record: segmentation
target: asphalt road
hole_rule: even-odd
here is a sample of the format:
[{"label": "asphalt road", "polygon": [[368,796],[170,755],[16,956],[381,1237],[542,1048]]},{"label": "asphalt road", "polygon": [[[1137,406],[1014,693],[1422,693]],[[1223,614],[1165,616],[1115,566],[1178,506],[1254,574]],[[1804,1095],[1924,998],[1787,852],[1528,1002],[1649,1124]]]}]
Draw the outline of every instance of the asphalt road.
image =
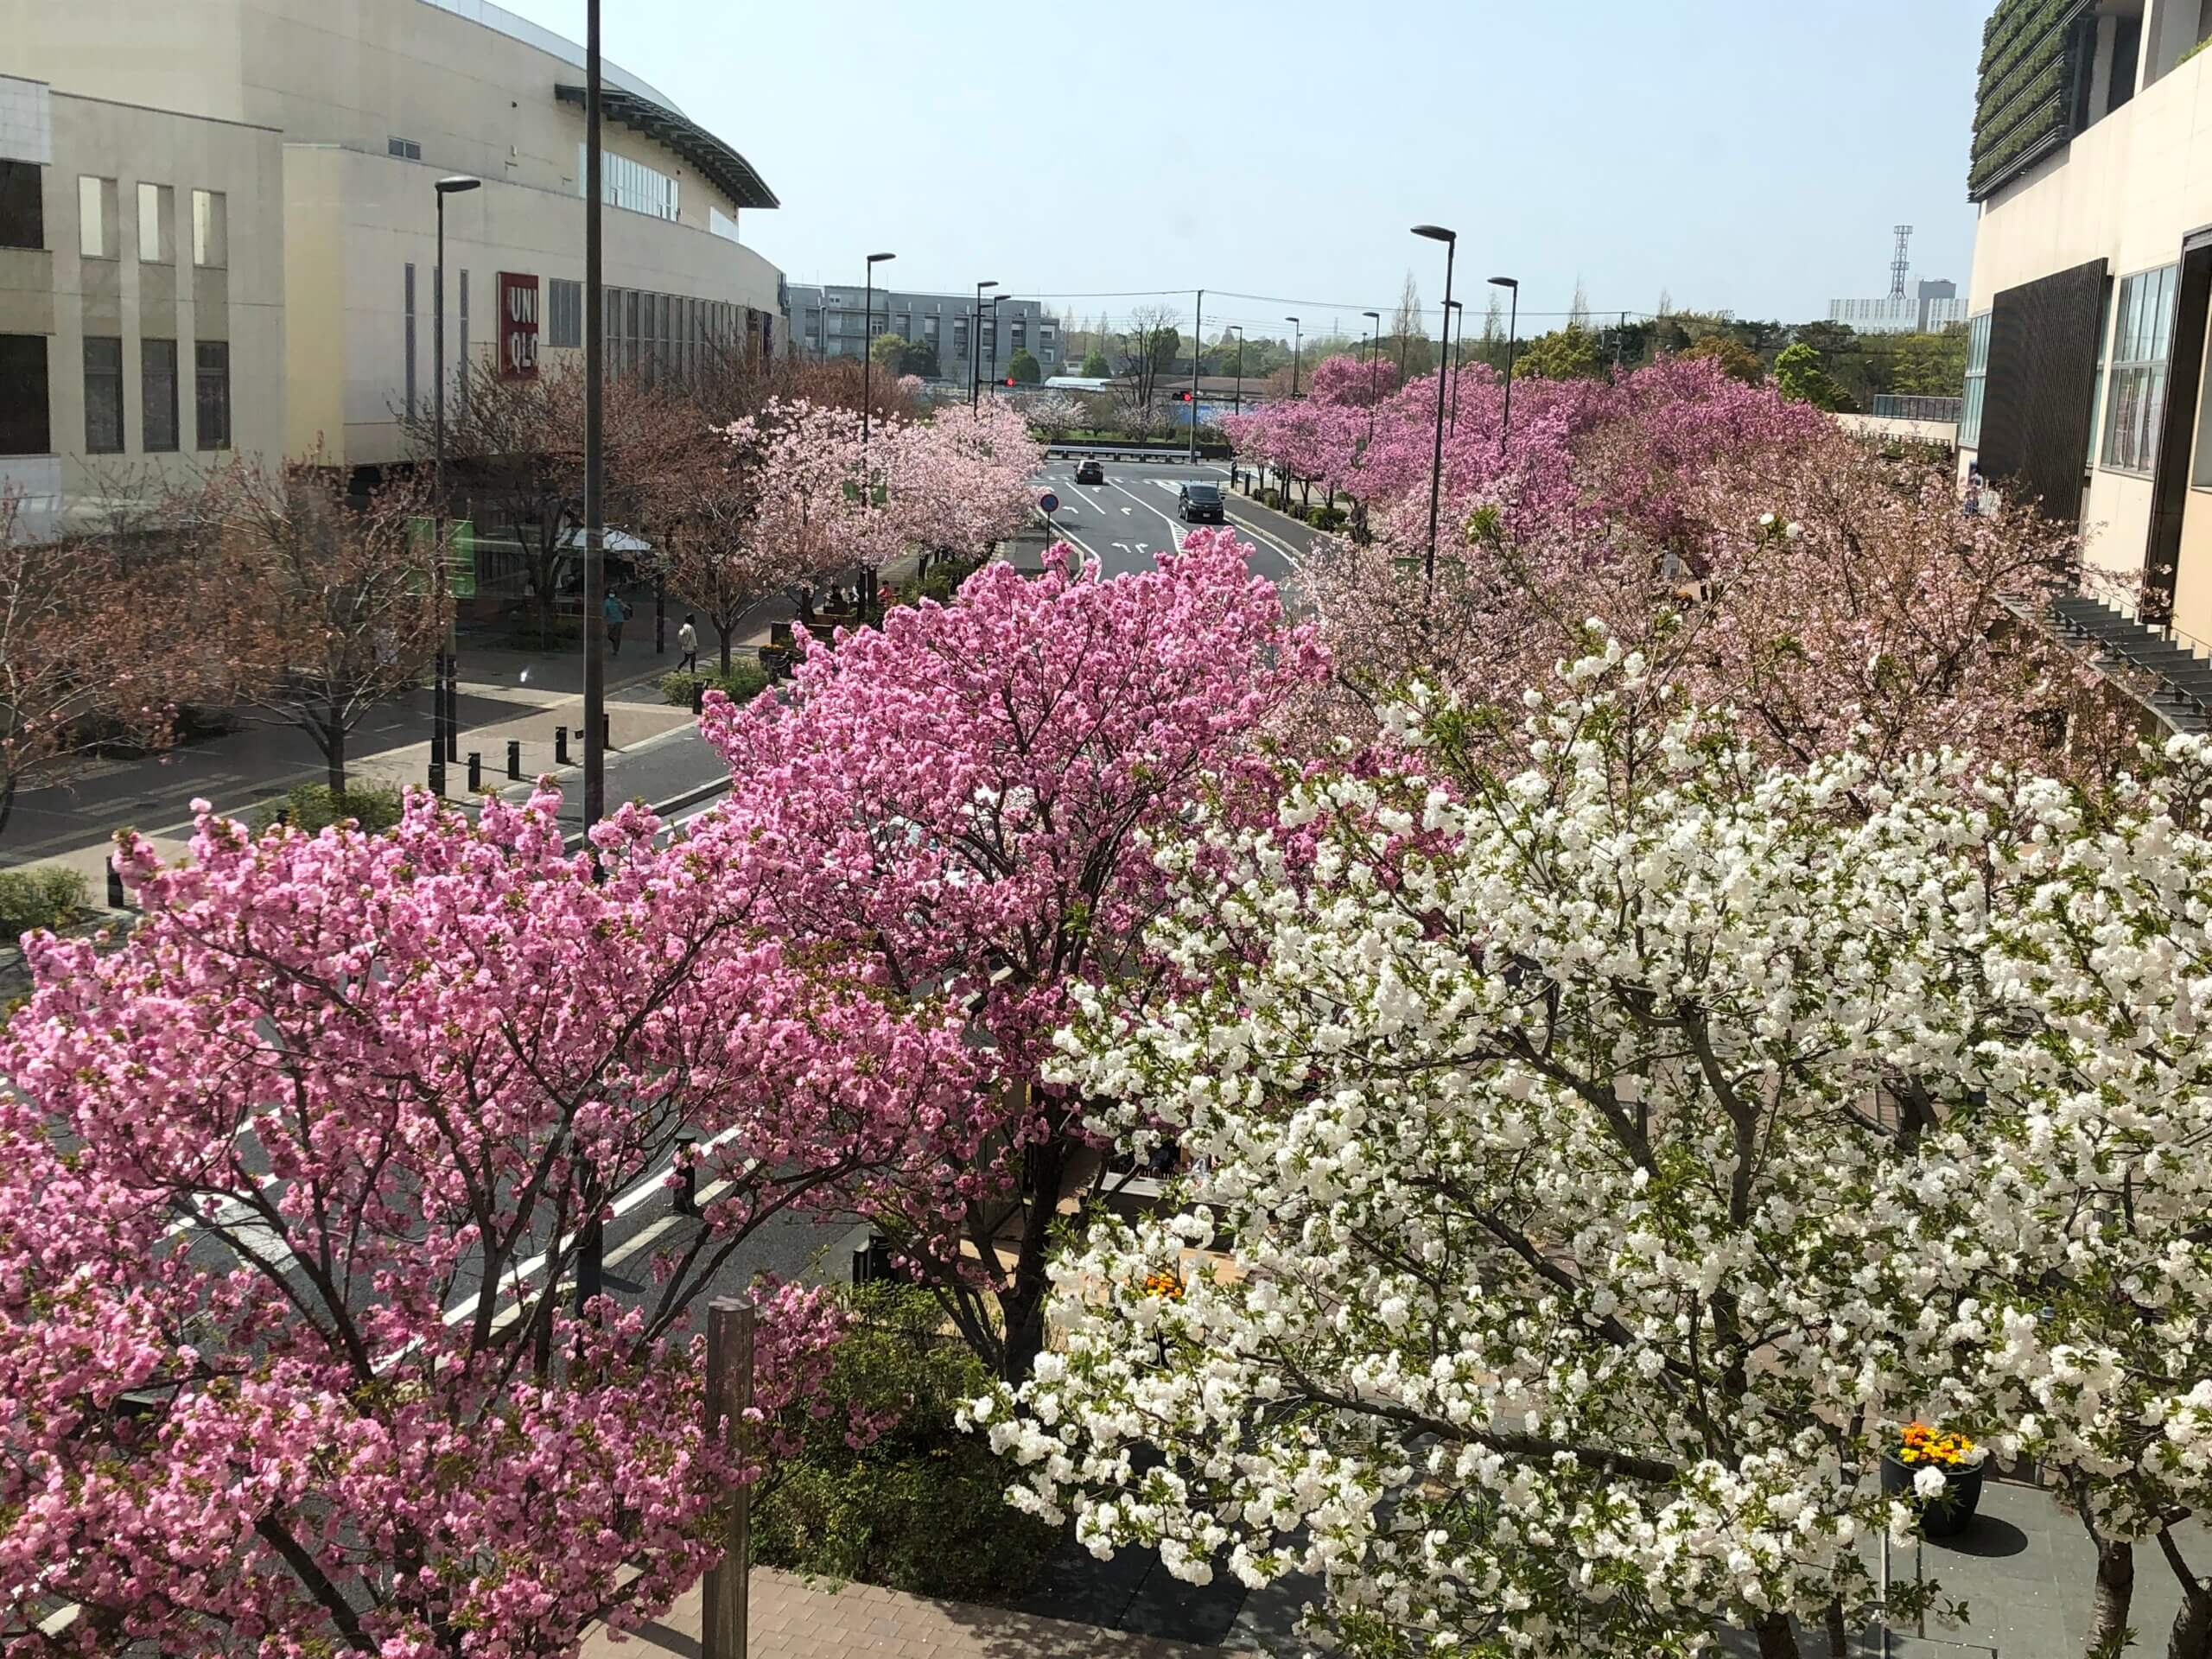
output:
[{"label": "asphalt road", "polygon": [[1052,520],[1058,534],[1098,560],[1106,577],[1152,568],[1156,552],[1179,545],[1189,529],[1177,516],[1178,493],[1183,483],[1202,480],[1221,486],[1230,521],[1253,546],[1250,569],[1283,587],[1294,585],[1296,561],[1308,551],[1316,533],[1305,524],[1261,507],[1229,488],[1229,469],[1223,465],[1104,461],[1104,485],[1077,485],[1074,461],[1054,461],[1034,479],[1039,490],[1056,493],[1061,504]]}]

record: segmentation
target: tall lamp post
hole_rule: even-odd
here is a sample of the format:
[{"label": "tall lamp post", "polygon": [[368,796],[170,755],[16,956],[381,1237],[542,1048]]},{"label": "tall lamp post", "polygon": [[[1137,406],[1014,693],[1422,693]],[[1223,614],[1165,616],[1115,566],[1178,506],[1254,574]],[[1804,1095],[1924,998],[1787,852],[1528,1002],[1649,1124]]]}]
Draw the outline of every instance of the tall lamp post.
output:
[{"label": "tall lamp post", "polygon": [[[587,837],[605,810],[605,638],[600,610],[603,573],[603,395],[605,317],[602,254],[603,188],[601,0],[588,0],[585,188],[586,201],[584,295],[585,391],[584,566],[584,826]],[[594,1217],[581,1230],[574,1303],[580,1316],[602,1289],[604,1241],[594,1204]]]},{"label": "tall lamp post", "polygon": [[989,356],[991,380],[995,398],[998,378],[996,373],[997,363],[996,356],[999,332],[998,305],[1009,296],[1002,291],[990,296],[989,302],[992,307],[990,327],[991,345]]},{"label": "tall lamp post", "polygon": [[1373,434],[1376,392],[1376,372],[1379,361],[1379,340],[1381,315],[1378,311],[1368,310],[1361,314],[1374,323],[1367,346],[1368,365],[1370,371],[1370,397],[1367,437],[1370,445]]},{"label": "tall lamp post", "polygon": [[1235,372],[1236,385],[1233,398],[1233,410],[1241,414],[1241,385],[1244,346],[1244,332],[1242,325],[1230,325],[1225,332],[1235,333],[1238,340],[1238,346]]},{"label": "tall lamp post", "polygon": [[1294,401],[1300,396],[1298,390],[1300,352],[1302,348],[1302,324],[1297,316],[1287,316],[1284,320],[1292,321],[1294,325],[1294,376],[1291,395]]},{"label": "tall lamp post", "polygon": [[[863,356],[863,396],[861,449],[862,474],[861,484],[864,512],[873,507],[873,486],[868,461],[872,405],[873,321],[873,272],[875,265],[896,257],[891,252],[876,252],[866,257],[866,282],[864,289]],[[876,585],[874,569],[864,567],[861,574],[861,620],[864,626],[874,612]]]},{"label": "tall lamp post", "polygon": [[479,189],[480,179],[457,175],[439,180],[435,186],[436,232],[434,270],[434,511],[436,600],[444,630],[434,669],[432,745],[429,781],[432,794],[443,797],[446,787],[446,763],[457,741],[457,636],[454,613],[448,594],[446,548],[444,295],[446,200],[448,196]]},{"label": "tall lamp post", "polygon": [[[1452,381],[1450,429],[1455,435],[1460,360],[1464,352],[1464,302],[1451,300],[1446,306],[1446,325],[1444,359],[1440,372],[1449,371]],[[1454,346],[1453,320],[1457,317],[1457,356]]]},{"label": "tall lamp post", "polygon": [[[1438,522],[1440,501],[1440,471],[1445,417],[1445,378],[1440,367],[1436,421],[1433,456],[1432,491],[1426,568],[1427,579],[1433,590]],[[1448,327],[1453,270],[1456,256],[1456,232],[1435,225],[1421,225],[1411,228],[1414,234],[1446,244],[1447,250],[1447,266],[1444,298]]]},{"label": "tall lamp post", "polygon": [[971,418],[978,418],[982,357],[982,291],[986,289],[995,289],[1000,285],[995,280],[977,283],[971,340]]},{"label": "tall lamp post", "polygon": [[1511,393],[1513,380],[1514,357],[1517,332],[1517,279],[1510,276],[1495,276],[1489,279],[1490,284],[1511,290],[1504,399],[1500,438],[1500,454],[1503,454],[1510,433]]}]

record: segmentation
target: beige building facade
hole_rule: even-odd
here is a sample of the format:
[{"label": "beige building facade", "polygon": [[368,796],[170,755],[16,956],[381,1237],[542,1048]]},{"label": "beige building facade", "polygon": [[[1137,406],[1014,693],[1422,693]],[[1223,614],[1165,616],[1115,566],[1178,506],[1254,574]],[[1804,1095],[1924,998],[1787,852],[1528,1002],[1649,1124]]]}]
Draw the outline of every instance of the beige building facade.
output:
[{"label": "beige building facade", "polygon": [[[0,422],[0,478],[57,523],[86,516],[128,478],[170,480],[210,454],[194,423],[201,342],[229,344],[229,448],[271,458],[317,453],[346,467],[382,467],[410,454],[404,416],[432,397],[434,318],[442,298],[448,378],[464,359],[522,373],[582,351],[583,124],[582,48],[480,0],[209,0],[156,7],[137,0],[0,0],[9,79],[0,79],[0,159],[38,168],[41,246],[0,245],[0,375],[29,374],[33,340],[44,341],[47,450],[17,453],[40,433],[35,421]],[[742,223],[778,201],[742,156],[634,74],[606,66],[605,273],[610,367],[652,378],[679,376],[713,351],[782,350],[786,303],[781,273],[739,238]],[[144,397],[154,397],[153,443],[170,438],[158,412],[168,340],[179,356],[181,428],[175,450],[149,447]],[[482,185],[447,199],[445,282],[435,281],[435,181],[458,174]],[[112,253],[86,254],[79,202],[114,238]],[[146,223],[159,257],[141,257],[139,197],[148,185]],[[126,392],[119,449],[110,413],[118,374]],[[0,166],[0,211],[10,201],[9,169]],[[195,261],[199,251],[220,243],[221,264]]]},{"label": "beige building facade", "polygon": [[[2141,592],[2126,604],[2195,642],[2212,642],[2212,398],[2206,396],[2206,314],[2212,294],[2212,6],[2202,0],[2088,0],[2069,10],[2011,0],[1994,12],[1985,50],[1974,191],[1980,206],[1969,300],[1969,363],[1960,437],[1963,464],[1979,466],[1995,486],[2037,497],[2059,517],[2079,517],[2088,562]],[[2048,29],[2041,55],[2028,29]],[[2009,96],[2007,76],[2026,87]]]}]

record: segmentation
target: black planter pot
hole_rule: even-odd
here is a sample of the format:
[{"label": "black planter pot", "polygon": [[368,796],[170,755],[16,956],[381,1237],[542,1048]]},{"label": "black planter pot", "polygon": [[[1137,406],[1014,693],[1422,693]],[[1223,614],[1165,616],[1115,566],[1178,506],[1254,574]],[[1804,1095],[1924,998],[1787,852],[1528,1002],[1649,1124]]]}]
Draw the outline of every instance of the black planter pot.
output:
[{"label": "black planter pot", "polygon": [[1880,1465],[1881,1489],[1885,1496],[1901,1497],[1919,1512],[1922,1535],[1931,1540],[1956,1536],[1970,1525],[1978,1509],[1986,1461],[1966,1469],[1944,1469],[1945,1491],[1924,1502],[1917,1497],[1914,1483],[1920,1466],[1904,1465],[1894,1452],[1885,1452]]}]

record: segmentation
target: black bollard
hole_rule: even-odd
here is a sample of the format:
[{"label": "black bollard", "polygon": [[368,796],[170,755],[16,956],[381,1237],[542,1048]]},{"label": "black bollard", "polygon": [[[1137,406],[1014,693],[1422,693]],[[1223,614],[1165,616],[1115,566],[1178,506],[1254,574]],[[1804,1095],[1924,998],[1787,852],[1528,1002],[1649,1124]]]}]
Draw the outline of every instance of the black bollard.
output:
[{"label": "black bollard", "polygon": [[106,870],[106,898],[108,908],[111,910],[121,910],[128,907],[128,900],[120,873],[111,861]]},{"label": "black bollard", "polygon": [[506,772],[509,780],[518,780],[522,778],[519,740],[509,740],[506,746]]},{"label": "black bollard", "polygon": [[482,790],[482,759],[480,752],[472,751],[467,753],[467,788],[472,794],[480,793]]},{"label": "black bollard", "polygon": [[603,753],[613,749],[611,740],[611,716],[602,712],[602,721],[601,736],[601,746]]},{"label": "black bollard", "polygon": [[695,716],[703,715],[703,699],[708,683],[702,679],[695,679],[692,683],[691,710]]},{"label": "black bollard", "polygon": [[570,764],[569,741],[569,729],[563,724],[556,728],[556,760],[558,766],[565,766]]}]

